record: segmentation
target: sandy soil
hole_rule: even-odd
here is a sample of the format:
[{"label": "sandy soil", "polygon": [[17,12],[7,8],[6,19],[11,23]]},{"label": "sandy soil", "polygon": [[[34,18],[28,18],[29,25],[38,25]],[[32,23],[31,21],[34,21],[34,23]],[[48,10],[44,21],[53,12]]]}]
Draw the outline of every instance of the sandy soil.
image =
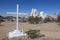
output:
[{"label": "sandy soil", "polygon": [[[47,23],[35,24],[23,23],[19,23],[19,29],[22,30],[26,31],[31,29],[35,29],[38,30],[38,28],[41,32],[40,33],[45,35],[46,39],[47,38],[60,39],[60,25],[57,24],[59,23]],[[8,36],[8,33],[13,30],[15,30],[16,26],[16,23],[14,22],[5,22],[1,24],[0,27],[0,39],[6,36]]]}]

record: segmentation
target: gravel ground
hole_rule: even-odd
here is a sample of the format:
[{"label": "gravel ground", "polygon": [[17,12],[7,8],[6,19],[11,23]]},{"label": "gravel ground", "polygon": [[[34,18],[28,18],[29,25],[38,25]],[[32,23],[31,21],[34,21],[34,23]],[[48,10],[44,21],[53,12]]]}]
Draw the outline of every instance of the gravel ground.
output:
[{"label": "gravel ground", "polygon": [[[35,24],[23,23],[19,23],[19,30],[22,30],[27,31],[33,29],[40,30],[40,33],[45,35],[45,38],[49,38],[50,40],[53,39],[58,39],[56,40],[60,39],[60,25],[57,24],[59,23],[54,23],[48,22],[50,23],[45,23]],[[11,31],[15,30],[16,26],[16,23],[14,22],[3,22],[0,26],[0,39],[5,38],[3,37],[8,37],[8,33]],[[45,40],[45,39],[44,38],[44,40]]]}]

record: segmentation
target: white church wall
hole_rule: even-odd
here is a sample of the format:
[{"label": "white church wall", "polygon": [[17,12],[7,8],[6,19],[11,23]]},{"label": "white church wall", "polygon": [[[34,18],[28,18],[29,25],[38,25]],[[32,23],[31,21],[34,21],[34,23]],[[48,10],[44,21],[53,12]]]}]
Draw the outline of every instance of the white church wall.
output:
[{"label": "white church wall", "polygon": [[36,17],[38,13],[37,10],[38,9],[32,9],[30,17],[31,16]]}]

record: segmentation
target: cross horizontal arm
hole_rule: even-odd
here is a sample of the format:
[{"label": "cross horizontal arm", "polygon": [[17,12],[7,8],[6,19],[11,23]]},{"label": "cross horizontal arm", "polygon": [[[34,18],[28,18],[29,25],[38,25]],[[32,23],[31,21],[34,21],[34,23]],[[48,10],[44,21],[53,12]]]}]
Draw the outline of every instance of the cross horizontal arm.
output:
[{"label": "cross horizontal arm", "polygon": [[18,14],[15,12],[7,12],[7,14]]},{"label": "cross horizontal arm", "polygon": [[[7,14],[18,14],[16,12],[7,12]],[[19,13],[19,14],[23,14],[28,15],[28,13]]]}]

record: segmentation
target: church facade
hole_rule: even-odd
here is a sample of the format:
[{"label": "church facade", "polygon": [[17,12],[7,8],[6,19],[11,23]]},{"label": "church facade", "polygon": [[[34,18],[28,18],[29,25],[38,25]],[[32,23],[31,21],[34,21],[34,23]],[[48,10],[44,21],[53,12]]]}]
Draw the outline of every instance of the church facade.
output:
[{"label": "church facade", "polygon": [[42,17],[42,19],[46,18],[47,15],[42,11],[41,10],[40,14],[38,14],[37,9],[32,9],[31,14],[30,16],[37,17],[35,16],[40,17]]}]

